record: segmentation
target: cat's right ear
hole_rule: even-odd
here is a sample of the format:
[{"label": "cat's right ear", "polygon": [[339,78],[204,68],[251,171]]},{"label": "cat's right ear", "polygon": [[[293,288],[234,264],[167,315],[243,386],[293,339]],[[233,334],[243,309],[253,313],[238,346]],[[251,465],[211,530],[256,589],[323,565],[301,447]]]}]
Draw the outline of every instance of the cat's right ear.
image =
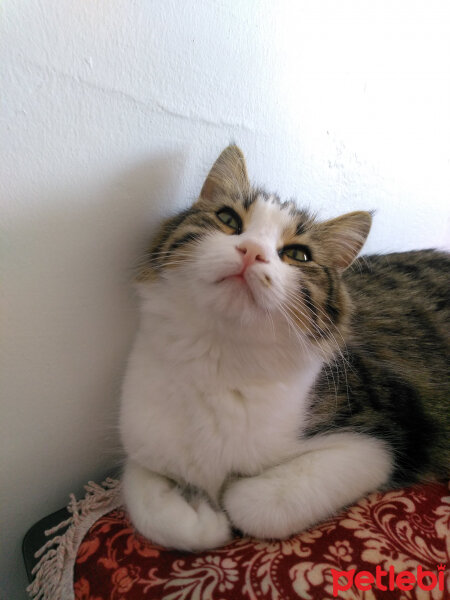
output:
[{"label": "cat's right ear", "polygon": [[319,254],[323,254],[323,261],[341,271],[349,267],[355,259],[362,248],[366,240],[370,230],[372,221],[372,214],[364,211],[355,211],[327,221],[317,224],[314,235],[316,241],[319,247]]},{"label": "cat's right ear", "polygon": [[248,178],[245,159],[243,154],[239,147],[235,145],[231,145],[223,150],[211,169],[204,183],[200,194],[200,198],[210,201],[219,193],[231,196],[244,196],[248,191],[250,186]]}]

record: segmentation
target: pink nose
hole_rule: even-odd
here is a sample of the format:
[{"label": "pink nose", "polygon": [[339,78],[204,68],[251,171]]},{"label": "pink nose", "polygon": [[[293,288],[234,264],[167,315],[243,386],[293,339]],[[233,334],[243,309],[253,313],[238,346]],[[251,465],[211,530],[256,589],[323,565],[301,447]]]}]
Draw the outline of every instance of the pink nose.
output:
[{"label": "pink nose", "polygon": [[268,262],[265,252],[262,246],[256,242],[250,240],[244,241],[235,248],[241,253],[244,266],[247,267],[257,262]]}]

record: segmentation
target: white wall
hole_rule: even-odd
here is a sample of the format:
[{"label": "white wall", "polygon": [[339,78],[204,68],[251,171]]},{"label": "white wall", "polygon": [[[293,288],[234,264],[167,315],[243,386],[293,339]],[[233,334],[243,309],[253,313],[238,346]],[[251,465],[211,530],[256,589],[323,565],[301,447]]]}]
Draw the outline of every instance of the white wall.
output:
[{"label": "white wall", "polygon": [[449,247],[450,31],[447,1],[375,1],[171,0],[72,0],[21,2],[5,0],[0,5],[1,185],[2,270],[1,313],[1,583],[6,599],[23,598],[24,575],[20,555],[20,538],[34,521],[66,503],[67,494],[89,478],[98,477],[113,463],[117,438],[114,426],[121,373],[136,324],[134,299],[130,289],[131,267],[160,217],[194,199],[211,163],[222,148],[234,139],[248,155],[249,170],[256,181],[329,215],[360,208],[378,210],[368,252],[435,246]]}]

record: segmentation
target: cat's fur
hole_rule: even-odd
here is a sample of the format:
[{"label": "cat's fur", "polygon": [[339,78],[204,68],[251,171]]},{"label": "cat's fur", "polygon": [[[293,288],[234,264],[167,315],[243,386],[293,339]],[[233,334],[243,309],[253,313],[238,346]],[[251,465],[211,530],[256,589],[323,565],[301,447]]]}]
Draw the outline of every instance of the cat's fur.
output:
[{"label": "cat's fur", "polygon": [[[141,300],[141,323],[124,382],[121,416],[122,441],[128,457],[123,478],[124,495],[132,521],[141,533],[164,546],[197,551],[226,543],[233,527],[258,538],[282,538],[309,527],[373,490],[450,474],[447,350],[449,256],[431,250],[370,257],[354,261],[370,230],[371,215],[358,211],[321,224],[310,214],[250,186],[242,153],[233,145],[223,152],[211,170],[196,204],[164,223],[142,266],[138,284]],[[243,222],[234,230],[222,208],[231,207]],[[297,243],[306,260],[302,263],[282,251]]]}]

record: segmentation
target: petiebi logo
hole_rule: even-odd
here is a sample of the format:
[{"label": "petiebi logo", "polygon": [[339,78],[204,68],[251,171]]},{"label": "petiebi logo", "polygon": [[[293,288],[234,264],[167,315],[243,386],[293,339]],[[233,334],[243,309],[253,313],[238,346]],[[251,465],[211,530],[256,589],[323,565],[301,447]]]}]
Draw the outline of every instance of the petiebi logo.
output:
[{"label": "petiebi logo", "polygon": [[437,566],[437,573],[431,571],[425,570],[419,565],[417,571],[417,575],[409,571],[402,571],[396,574],[393,566],[389,567],[388,571],[383,571],[378,564],[374,574],[368,571],[361,571],[356,573],[355,569],[344,571],[339,571],[331,568],[333,580],[333,596],[337,597],[339,591],[345,591],[350,589],[354,585],[358,590],[363,591],[372,590],[373,586],[380,591],[392,591],[396,589],[403,591],[408,591],[413,589],[417,585],[421,590],[430,591],[438,587],[439,591],[444,591],[444,573],[446,565],[441,564]]}]

